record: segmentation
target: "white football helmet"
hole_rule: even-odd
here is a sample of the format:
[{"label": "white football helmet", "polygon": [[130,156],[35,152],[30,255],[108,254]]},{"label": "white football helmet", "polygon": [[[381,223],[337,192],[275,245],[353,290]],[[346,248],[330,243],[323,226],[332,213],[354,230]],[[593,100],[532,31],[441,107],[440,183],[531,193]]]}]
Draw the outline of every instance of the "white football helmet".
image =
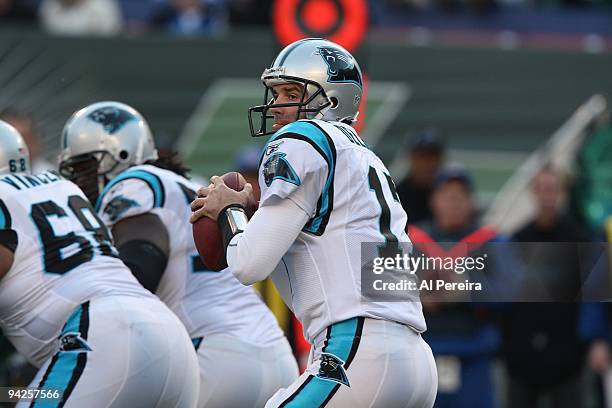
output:
[{"label": "white football helmet", "polygon": [[4,121],[0,121],[0,174],[23,173],[30,173],[31,169],[30,164],[29,150],[24,140],[18,131],[12,126]]},{"label": "white football helmet", "polygon": [[[274,60],[271,67],[264,70],[261,79],[266,89],[263,104],[249,108],[249,123],[252,136],[261,136],[273,133],[267,130],[267,120],[274,117],[267,111],[276,107],[298,106],[296,121],[303,112],[310,119],[319,119],[327,121],[340,121],[350,124],[355,123],[362,95],[363,82],[361,69],[352,55],[341,46],[325,39],[309,38],[294,42],[283,49]],[[301,101],[296,103],[274,104],[274,99],[270,97],[271,87],[284,83],[297,83],[303,86],[304,90]],[[253,113],[261,114],[259,127],[253,125]]]},{"label": "white football helmet", "polygon": [[[64,127],[61,138],[61,149],[59,157],[59,170],[61,175],[77,183],[84,191],[90,200],[94,200],[106,183],[128,167],[141,164],[158,159],[157,152],[149,126],[140,113],[133,108],[120,102],[107,101],[92,104],[74,113]],[[97,192],[92,186],[92,179],[97,179]]]}]

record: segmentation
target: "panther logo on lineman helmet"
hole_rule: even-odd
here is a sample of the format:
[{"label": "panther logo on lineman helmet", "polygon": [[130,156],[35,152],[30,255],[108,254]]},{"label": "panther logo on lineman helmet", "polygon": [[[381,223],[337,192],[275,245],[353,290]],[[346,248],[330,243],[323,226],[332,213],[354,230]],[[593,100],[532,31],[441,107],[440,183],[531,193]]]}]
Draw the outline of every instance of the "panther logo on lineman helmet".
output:
[{"label": "panther logo on lineman helmet", "polygon": [[129,122],[138,119],[129,112],[121,109],[117,109],[116,107],[109,106],[107,107],[103,107],[92,112],[88,116],[88,118],[97,123],[101,124],[109,134],[114,134]]}]

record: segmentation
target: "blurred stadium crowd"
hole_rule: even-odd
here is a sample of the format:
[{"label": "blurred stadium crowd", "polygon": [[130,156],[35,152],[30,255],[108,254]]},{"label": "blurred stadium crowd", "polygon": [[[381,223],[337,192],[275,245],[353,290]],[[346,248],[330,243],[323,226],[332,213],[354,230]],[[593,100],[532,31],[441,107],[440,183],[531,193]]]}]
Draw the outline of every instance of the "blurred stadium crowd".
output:
[{"label": "blurred stadium crowd", "polygon": [[[0,23],[10,23],[38,25],[51,34],[70,35],[91,35],[112,36],[120,33],[141,34],[155,30],[165,31],[178,36],[210,36],[221,35],[232,27],[248,25],[269,25],[271,20],[272,0],[0,0]],[[477,28],[487,30],[568,31],[572,32],[611,33],[610,16],[612,12],[612,2],[608,0],[381,0],[369,2],[371,24],[375,27],[423,27],[453,29]]]},{"label": "blurred stadium crowd", "polygon": [[[482,304],[445,302],[438,299],[424,299],[428,331],[425,336],[437,357],[440,382],[436,407],[539,407],[564,408],[612,406],[612,312],[607,303],[583,303],[575,292],[542,303]],[[416,241],[426,236],[437,242],[456,243],[471,237],[485,241],[524,242],[608,242],[612,236],[612,226],[606,217],[588,215],[589,205],[610,199],[597,185],[587,192],[568,173],[552,164],[542,163],[529,182],[529,195],[535,209],[533,217],[518,229],[504,234],[493,231],[481,219],[483,212],[475,196],[476,186],[470,171],[447,161],[447,146],[443,130],[431,127],[409,135],[403,147],[408,170],[404,178],[395,175],[399,195],[409,217],[408,233]],[[50,34],[111,36],[123,33],[139,35],[152,31],[164,31],[175,36],[218,36],[233,27],[270,24],[272,0],[0,0],[0,24],[38,26]],[[456,28],[477,27],[500,30],[521,27],[528,30],[527,21],[555,31],[596,32],[602,35],[612,34],[612,2],[608,0],[383,0],[370,2],[372,24],[388,28],[415,23],[436,28],[451,20]],[[300,362],[304,363],[309,347],[301,336],[299,324],[279,301],[270,282],[264,282],[259,288],[290,338]],[[0,346],[0,385],[26,385],[34,373],[5,341]],[[24,112],[6,109],[0,116],[20,130],[31,146],[34,170],[54,167],[40,155],[36,123]],[[259,155],[256,147],[237,152],[234,167],[249,179],[255,178]],[[570,275],[581,268],[580,260],[568,255],[557,260]],[[608,125],[600,129],[601,151],[612,148],[612,128]],[[610,170],[600,164],[592,173],[611,181]],[[568,13],[573,13],[575,24],[567,24]],[[585,151],[581,160],[587,164],[589,152]],[[586,195],[593,198],[584,205]]]}]

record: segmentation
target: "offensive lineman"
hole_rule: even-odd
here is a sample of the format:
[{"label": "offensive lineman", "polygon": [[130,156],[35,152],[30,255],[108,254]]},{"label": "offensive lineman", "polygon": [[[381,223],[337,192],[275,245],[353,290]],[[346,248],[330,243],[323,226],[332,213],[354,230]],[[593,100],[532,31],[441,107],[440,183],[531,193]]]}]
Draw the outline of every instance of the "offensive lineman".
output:
[{"label": "offensive lineman", "polygon": [[196,355],[183,325],[166,306],[142,287],[117,257],[108,231],[95,214],[82,191],[53,172],[31,175],[27,146],[18,132],[5,122],[0,122],[0,325],[6,337],[33,365],[41,369],[29,387],[58,391],[62,397],[53,401],[40,397],[30,404],[24,401],[18,406],[108,407],[176,407],[193,408],[197,402],[199,387]]},{"label": "offensive lineman", "polygon": [[99,216],[111,230],[121,258],[145,287],[154,293],[174,311],[186,327],[198,354],[201,378],[199,407],[262,407],[277,390],[290,384],[298,377],[297,365],[289,344],[274,317],[252,288],[242,286],[229,271],[211,272],[203,266],[194,244],[189,219],[191,202],[195,197],[198,186],[185,177],[185,169],[175,161],[158,157],[147,122],[136,110],[119,102],[98,102],[77,111],[68,121],[64,128],[60,156],[60,173],[77,183],[95,204]]},{"label": "offensive lineman", "polygon": [[[192,203],[192,222],[203,216],[217,220],[224,239],[228,264],[234,275],[245,284],[251,284],[271,275],[283,298],[303,323],[306,337],[313,346],[310,366],[290,387],[280,390],[265,407],[432,407],[437,389],[437,375],[431,350],[419,334],[426,328],[419,300],[392,303],[361,300],[361,242],[408,244],[409,240],[404,231],[407,218],[395,193],[388,171],[378,157],[370,151],[349,124],[355,122],[362,93],[362,73],[352,56],[337,44],[321,39],[306,39],[291,44],[281,51],[270,68],[264,71],[261,78],[266,88],[265,104],[249,109],[249,120],[253,137],[273,133],[262,154],[259,178],[261,193],[260,207],[248,223],[244,211],[252,190],[248,184],[242,192],[231,191],[218,176],[211,178],[212,184],[199,190],[199,198]],[[253,126],[253,116],[261,113],[261,126]],[[273,119],[272,132],[267,131],[267,118]]]}]

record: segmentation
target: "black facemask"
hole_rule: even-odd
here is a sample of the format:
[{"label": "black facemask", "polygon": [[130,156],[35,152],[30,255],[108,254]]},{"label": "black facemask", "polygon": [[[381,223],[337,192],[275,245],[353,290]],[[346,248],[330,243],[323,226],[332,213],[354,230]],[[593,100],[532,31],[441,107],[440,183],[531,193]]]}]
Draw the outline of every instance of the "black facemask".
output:
[{"label": "black facemask", "polygon": [[95,153],[88,153],[73,157],[59,164],[59,171],[62,176],[76,184],[85,194],[92,205],[95,205],[100,193],[99,175],[98,171],[100,163],[104,155],[100,155],[99,159]]},{"label": "black facemask", "polygon": [[[324,99],[328,99],[321,85],[316,82],[305,79],[282,75],[277,77],[288,82],[298,83],[303,86],[303,90],[300,102],[285,103],[279,104],[274,104],[274,98],[269,98],[272,91],[270,87],[266,86],[263,105],[259,105],[249,108],[248,115],[250,131],[252,136],[256,137],[268,135],[275,133],[275,131],[268,131],[268,119],[274,119],[274,115],[267,113],[272,109],[277,108],[298,107],[295,120],[298,121],[303,113],[318,113],[323,109],[331,105],[330,101],[316,108],[307,108],[316,98],[322,95]],[[260,123],[256,132],[254,124],[254,113],[259,114]],[[307,91],[309,86],[313,87],[317,90],[307,97]]]}]

